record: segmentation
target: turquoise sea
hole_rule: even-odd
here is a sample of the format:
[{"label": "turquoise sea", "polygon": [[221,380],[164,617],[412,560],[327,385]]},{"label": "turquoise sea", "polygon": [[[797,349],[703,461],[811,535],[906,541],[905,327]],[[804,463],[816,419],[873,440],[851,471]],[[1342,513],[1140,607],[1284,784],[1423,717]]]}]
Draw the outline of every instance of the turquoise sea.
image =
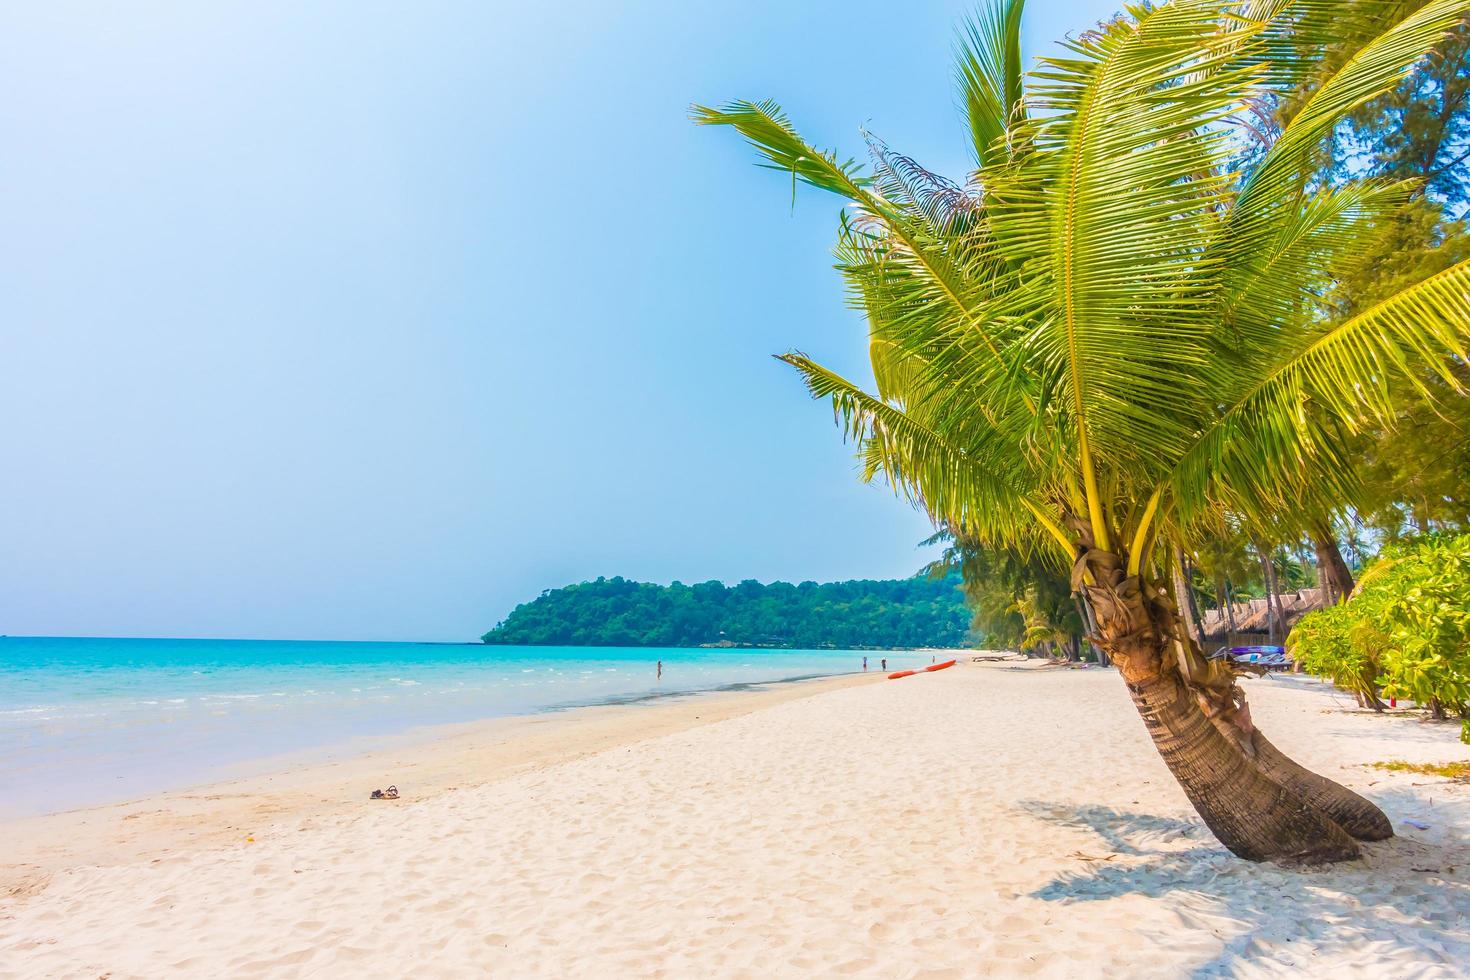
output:
[{"label": "turquoise sea", "polygon": [[[369,737],[394,735],[425,726],[690,694],[860,671],[864,655],[874,671],[884,656],[892,669],[929,663],[931,656],[887,652],[523,647],[443,644],[0,637],[0,819],[128,799],[242,774],[271,757],[348,746]],[[661,682],[655,676],[656,661],[665,663]]]}]

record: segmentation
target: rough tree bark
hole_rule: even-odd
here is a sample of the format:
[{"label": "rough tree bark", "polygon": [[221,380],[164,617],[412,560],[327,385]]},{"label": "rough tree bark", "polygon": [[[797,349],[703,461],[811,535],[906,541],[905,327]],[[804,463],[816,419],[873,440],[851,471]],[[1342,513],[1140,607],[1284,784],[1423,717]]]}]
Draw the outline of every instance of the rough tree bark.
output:
[{"label": "rough tree bark", "polygon": [[1233,609],[1233,587],[1227,578],[1225,584],[1225,603],[1224,610],[1228,630],[1227,637],[1227,645],[1237,632],[1237,626]]},{"label": "rough tree bark", "polygon": [[1290,863],[1322,863],[1357,858],[1360,852],[1353,836],[1376,840],[1392,834],[1387,820],[1374,805],[1332,781],[1306,770],[1282,754],[1253,726],[1245,698],[1228,666],[1207,660],[1182,627],[1173,601],[1135,576],[1128,576],[1120,556],[1084,546],[1074,569],[1074,584],[1086,598],[1095,622],[1096,640],[1120,671],[1158,751],[1209,828],[1227,848],[1242,858]]},{"label": "rough tree bark", "polygon": [[1312,539],[1324,593],[1325,605],[1332,605],[1345,601],[1351,594],[1355,585],[1353,576],[1339,548],[1335,536],[1326,524],[1318,524],[1313,530]]},{"label": "rough tree bark", "polygon": [[1264,548],[1259,548],[1260,561],[1263,571],[1263,578],[1267,595],[1268,641],[1273,645],[1280,644],[1284,635],[1284,625],[1278,591],[1278,583],[1273,561],[1274,555],[1269,555]]},{"label": "rough tree bark", "polygon": [[1195,629],[1195,638],[1202,648],[1206,645],[1207,639],[1205,635],[1203,623],[1204,617],[1194,589],[1187,584],[1192,583],[1197,570],[1192,559],[1186,558],[1184,564],[1184,579],[1186,586],[1183,593],[1186,598],[1192,622]]},{"label": "rough tree bark", "polygon": [[1173,554],[1172,571],[1173,592],[1178,600],[1178,610],[1184,621],[1185,627],[1190,637],[1202,646],[1205,642],[1203,632],[1193,603],[1189,601],[1188,573],[1182,548],[1176,547]]},{"label": "rough tree bark", "polygon": [[1105,667],[1112,666],[1111,661],[1104,649],[1094,642],[1098,632],[1091,608],[1083,599],[1080,594],[1074,588],[1073,597],[1085,629],[1085,637],[1089,646],[1097,656],[1100,666]]},{"label": "rough tree bark", "polygon": [[1246,736],[1246,747],[1254,752],[1254,760],[1264,773],[1326,813],[1352,837],[1366,841],[1380,841],[1394,836],[1391,823],[1383,811],[1371,802],[1340,784],[1307,769],[1280,752],[1258,729]]}]

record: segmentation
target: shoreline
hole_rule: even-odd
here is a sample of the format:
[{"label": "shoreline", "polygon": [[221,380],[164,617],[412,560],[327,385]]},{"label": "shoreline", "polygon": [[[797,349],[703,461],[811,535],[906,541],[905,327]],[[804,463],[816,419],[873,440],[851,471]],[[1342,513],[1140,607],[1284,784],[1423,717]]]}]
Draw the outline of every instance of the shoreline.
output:
[{"label": "shoreline", "polygon": [[271,822],[350,811],[369,802],[370,791],[396,784],[401,795],[397,803],[434,798],[459,788],[483,784],[521,767],[550,765],[748,713],[791,700],[879,680],[884,675],[874,672],[732,684],[720,689],[639,696],[625,700],[412,728],[395,734],[366,736],[227,766],[225,774],[153,795],[0,820],[0,896],[28,893],[54,872],[76,864],[106,866],[143,858],[165,841],[198,848],[234,841]]},{"label": "shoreline", "polygon": [[[423,644],[94,640],[63,638],[0,644],[0,673],[13,682],[0,689],[0,782],[9,788],[0,798],[0,822],[133,799],[398,744],[404,735],[448,725],[676,696],[859,672],[865,654],[855,651],[788,651],[597,648],[448,647]],[[890,662],[911,666],[930,654],[894,653]]]},{"label": "shoreline", "polygon": [[[1382,805],[1399,836],[1364,847],[1361,861],[1297,870],[1238,860],[1216,842],[1164,767],[1114,671],[1050,669],[1041,663],[966,664],[890,683],[875,673],[647,706],[615,706],[477,724],[351,760],[33,821],[29,866],[16,865],[14,825],[0,827],[9,873],[23,873],[0,896],[0,974],[23,976],[308,976],[362,974],[709,977],[765,975],[1137,977],[1333,975],[1459,977],[1470,958],[1470,784],[1372,768],[1377,761],[1445,762],[1469,756],[1454,725],[1375,715],[1311,678],[1246,680],[1255,720],[1286,753]],[[397,781],[402,799],[370,803],[368,791]]]}]

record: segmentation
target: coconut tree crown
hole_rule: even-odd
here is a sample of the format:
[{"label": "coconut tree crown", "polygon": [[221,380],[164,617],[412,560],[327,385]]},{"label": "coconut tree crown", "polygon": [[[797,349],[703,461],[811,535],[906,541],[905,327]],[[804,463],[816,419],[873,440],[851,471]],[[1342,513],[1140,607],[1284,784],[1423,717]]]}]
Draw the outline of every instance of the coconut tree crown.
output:
[{"label": "coconut tree crown", "polygon": [[734,126],[776,170],[847,199],[836,252],[853,301],[868,317],[876,391],[869,393],[800,353],[783,354],[816,396],[831,400],[846,434],[860,445],[867,478],[885,477],[939,521],[1000,547],[1049,547],[1068,560],[1090,549],[1119,555],[1136,574],[1159,539],[1182,536],[1223,509],[1266,524],[1295,508],[1328,509],[1353,488],[1344,434],[1391,419],[1390,381],[1433,368],[1455,387],[1447,356],[1463,358],[1470,327],[1470,263],[1456,265],[1347,320],[1334,323],[1320,297],[1415,188],[1366,179],[1314,184],[1312,157],[1346,114],[1390,89],[1470,8],[1465,0],[1354,5],[1355,16],[1373,18],[1368,42],[1343,59],[1270,137],[1254,122],[1318,70],[1340,27],[1340,5],[1319,0],[1186,0],[1129,7],[1122,17],[1067,42],[1023,77],[1019,51],[1021,0],[993,0],[961,31],[957,74],[978,166],[964,186],[946,181],[870,137],[871,167],[810,147],[770,101],[693,108],[696,122]]}]

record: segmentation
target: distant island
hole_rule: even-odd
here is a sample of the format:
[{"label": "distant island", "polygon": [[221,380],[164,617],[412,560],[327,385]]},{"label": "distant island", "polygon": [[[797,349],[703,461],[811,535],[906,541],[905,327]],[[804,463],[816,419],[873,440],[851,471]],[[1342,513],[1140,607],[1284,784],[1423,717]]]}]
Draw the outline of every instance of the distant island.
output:
[{"label": "distant island", "polygon": [[688,586],[677,581],[668,586],[626,580],[620,577],[604,578],[547,591],[533,601],[517,606],[505,620],[481,638],[485,644],[516,645],[691,647],[722,646],[819,649],[887,649],[929,647],[948,648],[964,646],[971,618],[956,577],[942,580],[922,576],[899,580],[791,583],[746,581],[731,587],[715,580]]}]

